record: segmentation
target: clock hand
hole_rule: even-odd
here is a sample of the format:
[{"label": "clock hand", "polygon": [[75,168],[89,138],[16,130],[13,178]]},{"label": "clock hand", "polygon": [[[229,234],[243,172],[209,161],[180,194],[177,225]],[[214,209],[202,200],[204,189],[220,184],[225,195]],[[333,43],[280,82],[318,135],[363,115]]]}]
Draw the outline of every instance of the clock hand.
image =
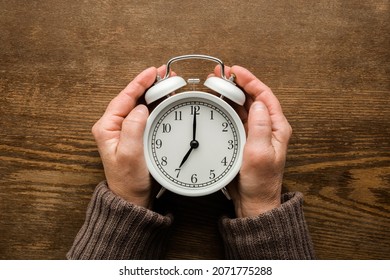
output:
[{"label": "clock hand", "polygon": [[199,145],[198,141],[194,140],[192,140],[190,144],[190,148],[189,150],[184,157],[181,163],[180,164],[179,168],[181,168],[181,167],[187,160],[193,149],[195,149],[199,147]]},{"label": "clock hand", "polygon": [[196,129],[197,125],[196,120],[196,116],[197,114],[195,110],[194,111],[193,126],[193,141],[196,141]]},{"label": "clock hand", "polygon": [[197,140],[196,139],[196,126],[197,128],[196,116],[197,114],[195,110],[194,109],[193,127],[193,139],[190,143],[190,147],[191,147],[186,154],[183,159],[181,163],[180,164],[179,169],[185,163],[192,151],[194,149],[198,148],[199,144]]},{"label": "clock hand", "polygon": [[193,149],[193,147],[191,147],[184,157],[181,163],[180,164],[179,168],[181,168],[181,166],[185,163]]}]

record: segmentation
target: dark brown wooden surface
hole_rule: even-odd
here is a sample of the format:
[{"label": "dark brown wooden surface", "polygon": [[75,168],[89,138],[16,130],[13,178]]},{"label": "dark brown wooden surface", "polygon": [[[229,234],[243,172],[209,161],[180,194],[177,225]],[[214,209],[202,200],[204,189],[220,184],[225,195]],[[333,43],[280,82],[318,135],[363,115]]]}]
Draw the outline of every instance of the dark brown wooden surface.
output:
[{"label": "dark brown wooden surface", "polygon": [[[294,130],[289,151],[284,183],[284,190],[304,192],[305,198],[305,212],[318,257],[322,259],[390,259],[390,159],[389,130],[390,112],[389,100],[390,88],[390,4],[388,0],[348,1],[289,1],[126,1],[122,0],[102,1],[25,1],[7,0],[0,3],[0,259],[63,259],[84,219],[86,208],[95,185],[104,178],[101,162],[90,131],[93,124],[101,115],[109,101],[138,73],[149,66],[159,66],[173,56],[192,53],[203,53],[221,58],[227,65],[238,64],[247,67],[275,91]],[[182,198],[168,193],[163,199],[176,211],[175,233],[167,257],[173,259],[213,259],[224,257],[217,226],[218,217],[230,207],[229,203],[219,193],[203,198]],[[175,64],[175,71],[188,78],[210,72],[214,65],[197,61]]]}]

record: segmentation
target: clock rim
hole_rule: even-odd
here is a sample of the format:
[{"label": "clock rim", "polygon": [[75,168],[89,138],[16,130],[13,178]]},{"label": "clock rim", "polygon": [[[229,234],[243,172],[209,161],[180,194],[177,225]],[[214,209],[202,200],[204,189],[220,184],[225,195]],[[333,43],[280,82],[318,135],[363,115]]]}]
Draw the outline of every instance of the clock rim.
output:
[{"label": "clock rim", "polygon": [[[213,94],[201,91],[185,91],[171,96],[161,102],[150,114],[147,121],[144,133],[143,142],[144,155],[147,167],[153,178],[163,187],[177,194],[191,197],[204,196],[218,191],[227,186],[238,174],[242,164],[243,151],[246,140],[246,134],[243,124],[236,111],[225,101]],[[210,186],[202,188],[189,188],[176,185],[163,176],[153,162],[153,156],[148,146],[152,126],[157,116],[165,109],[173,103],[174,103],[183,99],[200,98],[215,104],[224,109],[227,114],[235,124],[240,145],[236,161],[224,177]]]}]

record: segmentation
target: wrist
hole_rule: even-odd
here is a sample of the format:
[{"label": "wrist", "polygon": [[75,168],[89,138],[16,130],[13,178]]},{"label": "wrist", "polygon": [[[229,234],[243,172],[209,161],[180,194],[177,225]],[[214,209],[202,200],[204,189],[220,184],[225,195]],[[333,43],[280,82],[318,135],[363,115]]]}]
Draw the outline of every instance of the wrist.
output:
[{"label": "wrist", "polygon": [[238,218],[253,217],[255,217],[272,210],[273,209],[280,207],[281,204],[280,199],[279,201],[265,202],[257,201],[256,203],[255,201],[251,202],[243,202],[237,203],[237,207],[235,209],[236,214]]},{"label": "wrist", "polygon": [[241,218],[248,217],[254,217],[262,214],[276,208],[280,207],[281,203],[281,184],[275,186],[268,189],[265,187],[258,187],[257,192],[241,192],[234,201],[236,215]]},{"label": "wrist", "polygon": [[128,202],[133,204],[139,206],[149,209],[150,209],[151,205],[150,206],[151,201],[150,198],[150,194],[144,195],[131,194],[119,195],[119,194],[117,195]]},{"label": "wrist", "polygon": [[135,205],[147,208],[150,208],[151,199],[150,201],[151,192],[150,189],[146,189],[141,191],[134,191],[125,186],[121,187],[115,185],[111,185],[108,182],[108,186],[111,191],[117,196],[118,196],[124,200]]},{"label": "wrist", "polygon": [[263,181],[247,180],[244,182],[242,177],[239,179],[233,200],[234,203],[236,216],[241,218],[248,217],[252,217],[257,216],[264,213],[276,208],[280,207],[281,203],[282,176],[277,176]]}]

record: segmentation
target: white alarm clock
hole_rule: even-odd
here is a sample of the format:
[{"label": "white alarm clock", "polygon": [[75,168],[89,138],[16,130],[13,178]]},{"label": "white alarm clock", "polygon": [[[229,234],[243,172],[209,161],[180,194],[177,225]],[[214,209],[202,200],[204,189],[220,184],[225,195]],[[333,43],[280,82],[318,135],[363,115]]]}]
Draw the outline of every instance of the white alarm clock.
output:
[{"label": "white alarm clock", "polygon": [[[164,97],[166,97],[151,113],[147,121],[144,136],[144,152],[148,170],[153,177],[162,187],[158,197],[166,189],[175,193],[186,196],[201,196],[211,194],[221,189],[229,199],[225,186],[233,180],[240,170],[246,137],[243,124],[236,112],[223,98],[227,98],[242,106],[245,101],[245,94],[233,83],[232,79],[225,78],[223,62],[215,57],[203,55],[185,55],[172,58],[167,63],[165,76],[157,81],[145,94],[146,103],[150,104]],[[178,76],[170,76],[170,68],[172,63],[183,59],[203,59],[217,62],[221,69],[221,77],[208,77],[203,85],[221,95],[218,97],[211,93],[200,91],[188,91],[177,93],[176,91],[187,84],[183,78]]]}]

